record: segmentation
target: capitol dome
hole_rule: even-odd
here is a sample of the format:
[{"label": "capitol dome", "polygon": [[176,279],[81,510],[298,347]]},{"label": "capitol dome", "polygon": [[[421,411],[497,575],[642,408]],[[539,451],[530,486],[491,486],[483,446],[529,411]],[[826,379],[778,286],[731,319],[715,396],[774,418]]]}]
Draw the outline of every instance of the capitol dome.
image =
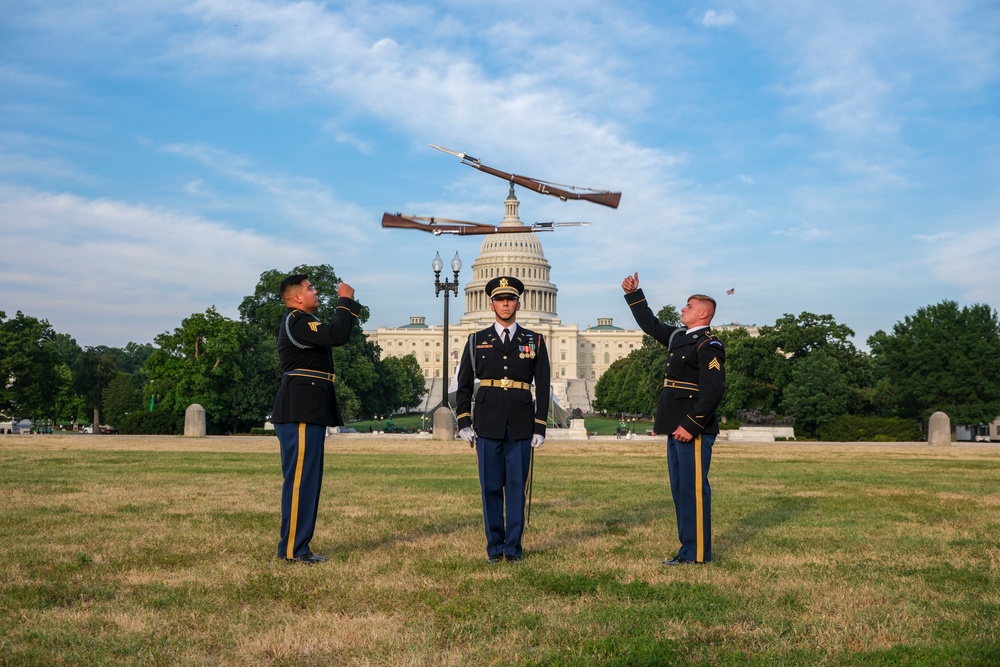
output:
[{"label": "capitol dome", "polygon": [[[534,232],[513,233],[499,233],[487,236],[482,244],[477,258],[472,265],[472,279],[465,285],[466,312],[462,322],[493,322],[495,318],[491,310],[485,292],[486,283],[494,277],[507,275],[517,278],[524,283],[525,291],[521,298],[521,309],[517,316],[518,322],[531,323],[544,322],[558,324],[556,304],[557,288],[549,279],[551,266],[545,258],[541,243]],[[514,193],[514,187],[512,183],[509,195],[505,202],[505,216],[499,227],[526,227],[519,217],[519,202]]]}]

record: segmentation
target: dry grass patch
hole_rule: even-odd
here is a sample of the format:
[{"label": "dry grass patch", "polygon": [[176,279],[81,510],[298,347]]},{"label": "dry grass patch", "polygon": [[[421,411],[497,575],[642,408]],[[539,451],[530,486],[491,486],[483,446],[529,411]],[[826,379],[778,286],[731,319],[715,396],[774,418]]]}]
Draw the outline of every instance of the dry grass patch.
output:
[{"label": "dry grass patch", "polygon": [[1000,447],[929,448],[925,445],[718,444],[712,465],[714,565],[665,569],[659,562],[677,547],[662,440],[547,441],[536,457],[532,515],[523,563],[486,566],[475,458],[464,444],[409,437],[330,437],[315,549],[331,556],[330,563],[310,568],[275,559],[280,483],[277,444],[273,438],[147,438],[78,436],[0,437],[0,664],[191,665],[602,665],[716,664],[805,665],[974,665],[1000,662],[1000,582],[998,578]]}]

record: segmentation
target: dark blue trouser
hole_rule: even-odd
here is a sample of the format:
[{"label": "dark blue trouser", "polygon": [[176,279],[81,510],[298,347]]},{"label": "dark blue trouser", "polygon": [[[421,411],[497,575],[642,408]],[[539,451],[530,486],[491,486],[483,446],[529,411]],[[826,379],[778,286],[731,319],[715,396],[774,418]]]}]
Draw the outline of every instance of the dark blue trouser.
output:
[{"label": "dark blue trouser", "polygon": [[711,492],[708,477],[713,445],[716,438],[716,434],[703,434],[690,443],[679,442],[672,436],[668,436],[667,443],[668,467],[671,491],[675,508],[679,539],[681,544],[678,557],[697,562],[711,562]]},{"label": "dark blue trouser", "polygon": [[310,552],[310,542],[314,533],[322,481],[326,427],[322,425],[299,423],[275,423],[274,428],[280,444],[281,463],[284,480],[282,485],[280,538],[278,544],[278,558],[293,558]]},{"label": "dark blue trouser", "polygon": [[507,431],[504,440],[494,440],[482,437],[477,438],[478,469],[482,493],[484,524],[487,542],[487,556],[492,557],[503,555],[520,558],[522,554],[521,539],[524,527],[525,492],[531,454],[530,439],[511,440]]}]

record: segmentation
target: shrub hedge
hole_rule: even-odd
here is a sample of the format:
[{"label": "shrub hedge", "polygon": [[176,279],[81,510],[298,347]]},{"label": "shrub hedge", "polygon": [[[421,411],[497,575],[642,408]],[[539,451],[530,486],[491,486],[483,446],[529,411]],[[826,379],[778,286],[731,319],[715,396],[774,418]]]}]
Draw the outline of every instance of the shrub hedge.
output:
[{"label": "shrub hedge", "polygon": [[817,430],[818,440],[853,442],[857,441],[878,442],[896,442],[923,441],[923,436],[917,423],[912,420],[893,417],[871,417],[865,416],[843,415],[826,424],[820,426]]}]

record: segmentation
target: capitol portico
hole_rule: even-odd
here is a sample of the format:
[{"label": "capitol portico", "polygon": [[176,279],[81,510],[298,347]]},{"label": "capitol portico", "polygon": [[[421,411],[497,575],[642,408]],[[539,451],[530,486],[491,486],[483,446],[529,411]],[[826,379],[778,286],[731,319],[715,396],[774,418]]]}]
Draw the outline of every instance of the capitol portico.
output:
[{"label": "capitol portico", "polygon": [[[485,293],[485,285],[492,278],[503,275],[515,276],[524,283],[525,289],[517,319],[518,323],[543,335],[546,339],[550,358],[553,395],[567,412],[577,408],[590,412],[594,385],[611,364],[642,345],[642,331],[615,327],[611,318],[597,318],[597,325],[582,330],[576,325],[563,324],[557,314],[557,287],[550,279],[551,266],[546,259],[540,242],[535,233],[497,233],[486,237],[472,266],[472,279],[465,284],[465,313],[457,324],[449,322],[449,381],[454,382],[463,349],[469,334],[491,325],[495,320]],[[382,357],[413,355],[417,360],[428,383],[425,410],[439,403],[441,393],[443,326],[427,326],[425,316],[412,316],[408,324],[398,327],[382,327],[366,333],[370,340],[380,346]],[[519,204],[512,186],[505,204],[505,215],[499,227],[524,226],[519,217]]]}]

